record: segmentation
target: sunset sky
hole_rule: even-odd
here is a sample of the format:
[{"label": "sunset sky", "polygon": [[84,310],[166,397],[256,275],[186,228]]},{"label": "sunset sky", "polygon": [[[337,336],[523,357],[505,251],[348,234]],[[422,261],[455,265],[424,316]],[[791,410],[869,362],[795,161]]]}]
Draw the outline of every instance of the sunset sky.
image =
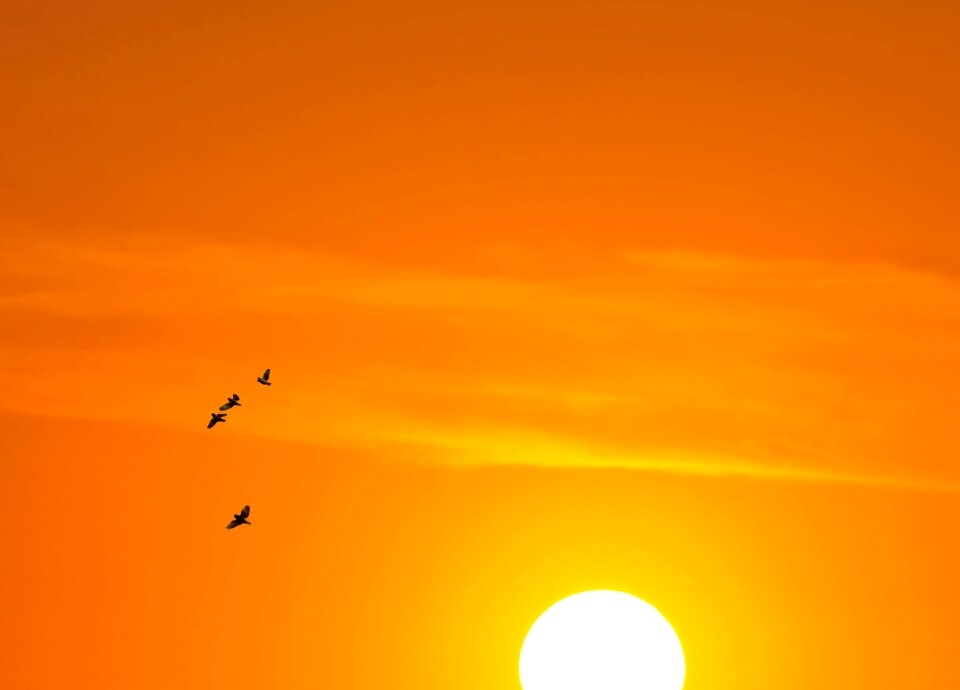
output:
[{"label": "sunset sky", "polygon": [[[893,690],[959,687],[960,475],[957,434],[960,399],[960,9],[945,2],[609,2],[279,2],[1,0],[0,25],[0,687],[16,690],[311,690],[519,690],[518,654],[526,632],[543,609],[568,594],[599,587],[629,591],[661,609],[685,645],[688,690]],[[235,391],[244,404],[209,432],[208,415]],[[223,526],[247,502],[253,526],[229,532]],[[255,383],[266,366],[274,371],[271,389]]]}]

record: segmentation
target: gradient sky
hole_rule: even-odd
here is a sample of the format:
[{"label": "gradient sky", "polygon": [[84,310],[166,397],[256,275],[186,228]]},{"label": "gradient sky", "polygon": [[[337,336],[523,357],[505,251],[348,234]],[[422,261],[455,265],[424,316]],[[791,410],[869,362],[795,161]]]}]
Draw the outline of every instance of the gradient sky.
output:
[{"label": "gradient sky", "polygon": [[[652,602],[672,621],[686,648],[689,690],[895,689],[958,686],[960,477],[955,429],[960,367],[960,91],[960,10],[945,3],[761,2],[265,3],[3,1],[0,5],[0,473],[0,687],[28,689],[193,689],[518,690],[517,659],[524,634],[538,614],[562,596],[591,588],[624,589]],[[233,391],[244,399],[227,424],[205,431],[209,412]],[[247,502],[254,527],[227,533],[222,526]],[[254,378],[269,365],[276,385],[260,389]]]}]

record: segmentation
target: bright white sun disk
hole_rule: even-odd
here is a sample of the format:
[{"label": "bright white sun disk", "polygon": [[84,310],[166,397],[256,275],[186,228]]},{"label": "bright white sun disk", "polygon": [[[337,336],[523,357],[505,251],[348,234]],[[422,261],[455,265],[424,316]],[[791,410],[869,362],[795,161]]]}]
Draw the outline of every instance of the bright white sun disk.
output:
[{"label": "bright white sun disk", "polygon": [[670,624],[657,609],[640,599],[624,592],[597,590],[573,595],[554,604],[538,618],[526,636],[520,655],[520,680],[524,690],[682,690],[685,676],[685,659],[679,639]]}]

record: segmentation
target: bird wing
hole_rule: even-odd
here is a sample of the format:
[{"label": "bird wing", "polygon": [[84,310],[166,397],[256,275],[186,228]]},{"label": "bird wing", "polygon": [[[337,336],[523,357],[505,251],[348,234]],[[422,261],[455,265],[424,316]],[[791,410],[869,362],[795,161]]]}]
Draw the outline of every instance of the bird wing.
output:
[{"label": "bird wing", "polygon": [[269,380],[271,371],[270,367],[269,369],[268,367],[265,371],[263,376],[264,380]]},{"label": "bird wing", "polygon": [[218,410],[224,411],[230,409],[234,406],[234,401],[232,400],[228,400],[225,404],[220,406]]},{"label": "bird wing", "polygon": [[210,421],[208,422],[207,429],[209,429],[213,427],[217,422],[217,418],[216,417],[212,417]]},{"label": "bird wing", "polygon": [[250,506],[246,504],[240,514],[240,516],[244,519],[246,519],[250,514]]},{"label": "bird wing", "polygon": [[232,520],[226,527],[226,529],[233,529],[239,525],[240,524],[242,524],[238,521],[236,520]]},{"label": "bird wing", "polygon": [[240,396],[238,394],[234,393],[231,400],[238,401],[240,400]]}]

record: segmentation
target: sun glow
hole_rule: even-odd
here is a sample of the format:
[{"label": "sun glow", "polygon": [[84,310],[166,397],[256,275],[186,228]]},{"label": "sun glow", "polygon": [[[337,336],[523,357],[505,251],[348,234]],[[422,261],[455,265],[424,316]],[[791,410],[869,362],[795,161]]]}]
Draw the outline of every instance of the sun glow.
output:
[{"label": "sun glow", "polygon": [[537,619],[526,636],[520,655],[520,680],[524,690],[682,690],[685,674],[685,660],[681,644],[671,625],[656,608],[636,597],[623,592],[599,590],[575,594],[554,604]]}]

